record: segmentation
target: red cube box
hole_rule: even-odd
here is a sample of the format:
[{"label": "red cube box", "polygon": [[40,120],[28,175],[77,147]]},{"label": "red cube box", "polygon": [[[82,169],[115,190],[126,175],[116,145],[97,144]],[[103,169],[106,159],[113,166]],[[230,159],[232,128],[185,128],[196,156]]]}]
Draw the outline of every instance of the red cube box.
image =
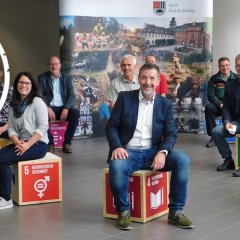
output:
[{"label": "red cube box", "polygon": [[49,127],[50,131],[53,136],[54,140],[55,148],[61,148],[62,146],[63,141],[64,143],[64,139],[65,131],[66,131],[68,122],[66,121],[51,121],[53,122],[49,122]]},{"label": "red cube box", "polygon": [[[169,184],[169,172],[154,172],[147,170],[140,170],[135,172],[134,172],[130,178],[129,185],[129,197],[131,204],[131,213],[132,221],[139,222],[143,223],[168,213],[168,206]],[[114,205],[114,199],[110,189],[109,180],[109,169],[105,168],[103,171],[103,216],[110,218],[117,218],[117,214],[116,209]]]},{"label": "red cube box", "polygon": [[62,163],[61,158],[53,154],[48,152],[44,158],[36,160],[24,161],[19,162],[13,165],[13,184],[12,199],[19,205],[25,205],[43,203],[55,202],[62,201]]}]

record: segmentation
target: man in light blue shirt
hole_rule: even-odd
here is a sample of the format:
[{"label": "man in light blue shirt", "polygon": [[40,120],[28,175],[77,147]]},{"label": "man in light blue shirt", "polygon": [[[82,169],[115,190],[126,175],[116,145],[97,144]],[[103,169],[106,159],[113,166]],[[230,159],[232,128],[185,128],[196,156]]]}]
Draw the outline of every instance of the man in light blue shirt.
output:
[{"label": "man in light blue shirt", "polygon": [[[38,76],[38,84],[44,100],[48,107],[48,115],[50,121],[59,120],[64,121],[68,121],[68,125],[64,136],[63,149],[62,147],[63,152],[68,153],[72,153],[71,146],[71,142],[79,122],[80,114],[78,110],[74,108],[75,104],[75,96],[71,79],[60,71],[61,67],[60,59],[56,55],[49,58],[48,64],[50,70]],[[53,151],[54,147],[53,137],[48,130],[49,142],[49,151]]]}]

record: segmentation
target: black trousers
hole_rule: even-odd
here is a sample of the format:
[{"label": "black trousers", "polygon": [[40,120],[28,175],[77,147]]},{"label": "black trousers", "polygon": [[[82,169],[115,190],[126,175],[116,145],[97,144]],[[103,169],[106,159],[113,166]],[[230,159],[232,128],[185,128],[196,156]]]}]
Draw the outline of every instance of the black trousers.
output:
[{"label": "black trousers", "polygon": [[[68,123],[66,131],[64,136],[64,140],[63,144],[71,144],[71,142],[77,127],[78,126],[80,114],[78,109],[73,108],[69,108],[71,109],[68,109],[67,121]],[[56,116],[56,120],[60,120],[61,113],[63,109],[63,107],[51,107]],[[49,129],[48,131],[49,145],[52,144],[53,146],[54,142],[53,137]]]}]

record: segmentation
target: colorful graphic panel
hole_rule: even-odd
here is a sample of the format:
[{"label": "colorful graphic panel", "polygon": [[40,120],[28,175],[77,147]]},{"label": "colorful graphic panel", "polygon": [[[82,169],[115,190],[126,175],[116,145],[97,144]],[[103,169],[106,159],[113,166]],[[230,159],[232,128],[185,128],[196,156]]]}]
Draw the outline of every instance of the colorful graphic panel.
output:
[{"label": "colorful graphic panel", "polygon": [[137,75],[139,67],[143,64],[146,55],[153,54],[157,57],[157,63],[162,73],[166,76],[168,85],[168,93],[167,97],[172,99],[176,126],[179,132],[204,133],[204,107],[207,101],[206,94],[206,83],[212,74],[212,1],[193,1],[187,0],[179,2],[165,1],[111,1],[103,1],[91,0],[87,2],[74,0],[66,1],[61,0],[60,5],[60,33],[61,55],[64,71],[71,76],[77,98],[76,105],[80,112],[79,126],[75,135],[77,137],[100,136],[104,134],[104,127],[109,116],[107,97],[108,88],[111,81],[121,75],[120,58],[126,54],[134,54],[137,59]]}]

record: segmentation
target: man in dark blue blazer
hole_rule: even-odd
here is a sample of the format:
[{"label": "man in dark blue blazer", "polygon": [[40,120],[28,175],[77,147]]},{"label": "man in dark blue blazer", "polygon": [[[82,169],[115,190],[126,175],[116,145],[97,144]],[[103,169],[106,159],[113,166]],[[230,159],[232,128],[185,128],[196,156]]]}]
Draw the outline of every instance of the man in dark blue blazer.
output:
[{"label": "man in dark blue blazer", "polygon": [[[39,75],[38,78],[38,84],[42,95],[44,100],[48,107],[48,113],[50,121],[59,120],[64,121],[68,121],[68,123],[64,138],[63,146],[62,150],[66,153],[71,153],[72,151],[70,145],[76,129],[78,125],[79,119],[80,114],[78,110],[74,108],[75,102],[75,96],[71,79],[62,73],[61,72],[61,64],[60,59],[56,56],[50,56],[48,63],[49,67],[49,71]],[[49,130],[48,132],[49,142],[49,151],[53,151],[54,149],[53,137]]]},{"label": "man in dark blue blazer", "polygon": [[128,197],[129,176],[135,171],[142,169],[147,169],[163,171],[172,171],[170,187],[169,202],[169,210],[168,221],[182,228],[194,228],[192,222],[184,215],[182,211],[186,201],[188,178],[189,180],[189,166],[190,162],[189,158],[183,151],[177,150],[172,150],[176,141],[177,133],[174,123],[171,100],[165,98],[155,94],[155,90],[159,82],[159,68],[153,64],[144,64],[140,69],[138,78],[140,86],[140,90],[120,92],[106,127],[106,133],[109,144],[110,150],[108,159],[109,163],[110,181],[111,190],[114,197],[114,201],[118,214],[118,228],[126,230],[132,229],[130,213],[130,203]]}]

